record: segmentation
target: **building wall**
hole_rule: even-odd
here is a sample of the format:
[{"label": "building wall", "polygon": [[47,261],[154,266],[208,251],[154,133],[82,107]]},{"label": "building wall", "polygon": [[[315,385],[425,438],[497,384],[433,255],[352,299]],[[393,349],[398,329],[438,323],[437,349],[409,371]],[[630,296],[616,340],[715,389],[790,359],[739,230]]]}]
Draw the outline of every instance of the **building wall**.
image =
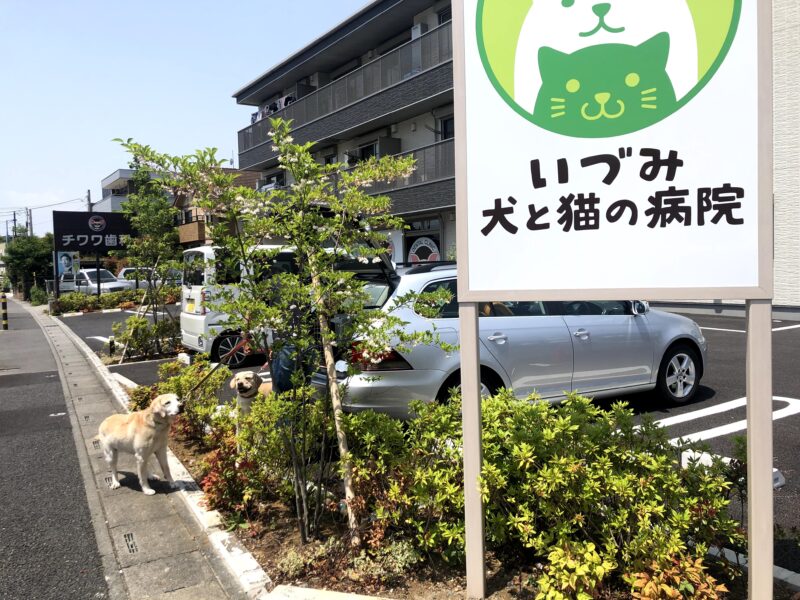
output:
[{"label": "building wall", "polygon": [[795,0],[777,0],[773,2],[774,92],[774,169],[775,267],[775,304],[800,306],[800,4]]}]

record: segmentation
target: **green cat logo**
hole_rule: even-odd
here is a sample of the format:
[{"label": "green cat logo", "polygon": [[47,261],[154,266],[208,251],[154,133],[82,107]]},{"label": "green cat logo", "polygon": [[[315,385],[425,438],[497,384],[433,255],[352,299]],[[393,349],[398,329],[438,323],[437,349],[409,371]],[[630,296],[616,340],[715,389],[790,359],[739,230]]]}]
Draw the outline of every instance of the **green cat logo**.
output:
[{"label": "green cat logo", "polygon": [[482,63],[494,87],[503,99],[522,117],[547,130],[570,137],[593,138],[612,137],[642,130],[668,117],[692,100],[712,78],[724,60],[735,36],[741,11],[741,0],[610,0],[606,2],[591,0],[477,0],[477,37]]}]

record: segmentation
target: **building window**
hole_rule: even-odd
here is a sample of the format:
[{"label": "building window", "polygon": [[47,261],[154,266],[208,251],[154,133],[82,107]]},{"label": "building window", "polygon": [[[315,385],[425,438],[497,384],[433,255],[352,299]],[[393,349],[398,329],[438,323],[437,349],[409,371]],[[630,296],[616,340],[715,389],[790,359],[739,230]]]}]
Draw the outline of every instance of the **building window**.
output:
[{"label": "building window", "polygon": [[439,136],[440,140],[444,140],[453,139],[455,135],[455,125],[454,116],[450,115],[450,116],[439,119]]},{"label": "building window", "polygon": [[441,25],[452,20],[452,10],[450,6],[449,6],[438,13],[438,24]]},{"label": "building window", "polygon": [[434,262],[442,260],[441,249],[441,222],[437,217],[431,218],[423,218],[406,222],[409,227],[406,231],[404,237],[404,244],[406,251],[405,262],[410,265],[422,262]]}]

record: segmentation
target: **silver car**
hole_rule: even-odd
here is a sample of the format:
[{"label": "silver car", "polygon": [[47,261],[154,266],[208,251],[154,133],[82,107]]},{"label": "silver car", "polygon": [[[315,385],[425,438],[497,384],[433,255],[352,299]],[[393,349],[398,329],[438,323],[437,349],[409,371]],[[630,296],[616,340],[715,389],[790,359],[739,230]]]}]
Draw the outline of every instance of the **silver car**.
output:
[{"label": "silver car", "polygon": [[[511,388],[519,398],[535,393],[546,399],[560,399],[570,390],[598,398],[614,396],[656,389],[663,398],[675,403],[688,402],[696,394],[706,363],[707,343],[698,325],[687,317],[653,310],[644,301],[602,301],[546,302],[502,302],[480,303],[479,310],[480,379],[483,393],[491,393],[502,387]],[[429,402],[446,400],[450,389],[460,384],[460,356],[458,352],[447,353],[437,346],[422,345],[407,351],[393,350],[376,365],[360,365],[361,373],[347,378],[340,373],[341,383],[348,383],[344,409],[351,411],[372,409],[403,418],[408,417],[408,403],[415,398]],[[400,308],[393,313],[407,322],[409,331],[436,330],[444,342],[459,344],[459,329],[455,267],[426,265],[413,268],[387,284],[390,288],[383,310],[392,306],[394,299],[410,292],[430,292],[442,287],[448,289],[454,297],[434,319],[424,318],[410,307]],[[324,377],[317,374],[314,385],[324,385]]]},{"label": "silver car", "polygon": [[[98,294],[98,269],[82,269],[76,273],[63,273],[59,282],[59,290],[61,293],[76,292],[74,291],[90,294]],[[117,279],[112,273],[105,269],[99,269],[99,283],[100,293],[104,293],[115,292],[134,288],[136,282]]]}]

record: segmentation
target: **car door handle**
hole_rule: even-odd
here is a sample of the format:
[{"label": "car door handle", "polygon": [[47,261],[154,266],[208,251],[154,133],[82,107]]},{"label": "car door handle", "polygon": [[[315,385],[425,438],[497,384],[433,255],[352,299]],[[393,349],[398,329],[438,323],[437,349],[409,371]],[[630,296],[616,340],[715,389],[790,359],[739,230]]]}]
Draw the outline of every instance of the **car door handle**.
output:
[{"label": "car door handle", "polygon": [[573,334],[576,337],[583,338],[587,338],[591,335],[590,334],[588,330],[582,328],[575,331]]},{"label": "car door handle", "polygon": [[501,344],[506,342],[508,337],[504,334],[499,333],[495,333],[495,334],[488,336],[487,339],[488,341],[497,342]]}]

